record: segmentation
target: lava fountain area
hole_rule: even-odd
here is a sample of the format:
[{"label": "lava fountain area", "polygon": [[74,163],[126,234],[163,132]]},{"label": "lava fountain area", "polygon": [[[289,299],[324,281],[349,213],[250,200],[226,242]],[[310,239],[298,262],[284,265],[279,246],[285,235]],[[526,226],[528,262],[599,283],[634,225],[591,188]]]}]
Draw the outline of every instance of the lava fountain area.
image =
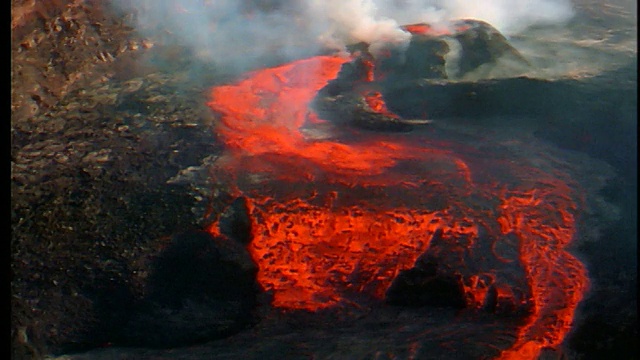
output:
[{"label": "lava fountain area", "polygon": [[[258,282],[273,295],[272,305],[276,308],[314,312],[325,309],[376,304],[451,306],[469,313],[488,313],[520,319],[515,341],[509,348],[497,349],[499,359],[536,359],[544,348],[557,348],[570,330],[576,309],[590,286],[585,266],[567,250],[577,235],[577,221],[584,203],[583,191],[564,161],[552,157],[542,145],[511,139],[487,146],[487,136],[462,136],[443,131],[426,119],[406,119],[389,109],[384,101],[385,86],[394,81],[393,52],[371,55],[364,49],[354,49],[350,56],[318,56],[251,72],[235,83],[212,88],[209,106],[221,117],[216,132],[227,148],[212,168],[212,176],[244,200],[250,220],[251,239],[248,248],[259,269]],[[430,41],[452,34],[430,33],[427,24],[406,26],[416,41]],[[218,221],[209,226],[210,233],[221,235]],[[468,25],[456,29],[458,35],[470,30]]]}]

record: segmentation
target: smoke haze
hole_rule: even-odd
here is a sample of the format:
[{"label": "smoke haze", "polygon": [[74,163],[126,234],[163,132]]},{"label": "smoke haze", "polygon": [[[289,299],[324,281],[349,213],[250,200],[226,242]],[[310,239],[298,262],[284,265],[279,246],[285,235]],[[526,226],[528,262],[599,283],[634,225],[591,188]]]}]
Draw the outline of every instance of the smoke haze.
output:
[{"label": "smoke haze", "polygon": [[401,29],[400,25],[422,22],[427,22],[435,26],[446,26],[447,21],[462,18],[472,18],[487,21],[507,36],[518,33],[534,25],[559,24],[571,18],[573,11],[570,0],[486,0],[480,1],[458,0],[217,0],[180,1],[175,0],[115,0],[118,6],[137,14],[137,29],[142,35],[160,39],[166,43],[175,42],[190,49],[202,60],[212,61],[231,67],[259,66],[263,57],[278,58],[285,61],[313,53],[321,49],[341,50],[348,44],[362,41],[372,44],[372,48],[389,44],[400,46],[408,41],[410,35]]}]

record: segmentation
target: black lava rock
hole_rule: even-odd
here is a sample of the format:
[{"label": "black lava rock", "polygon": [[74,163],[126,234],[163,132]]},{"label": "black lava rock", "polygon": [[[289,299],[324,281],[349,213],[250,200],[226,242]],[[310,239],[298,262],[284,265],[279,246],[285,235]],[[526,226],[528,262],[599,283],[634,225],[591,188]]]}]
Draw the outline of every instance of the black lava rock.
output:
[{"label": "black lava rock", "polygon": [[453,275],[445,274],[438,274],[437,268],[437,264],[433,262],[429,262],[421,266],[415,268],[400,272],[387,292],[385,298],[386,302],[393,305],[412,306],[426,306],[443,307],[462,308],[466,307],[465,295],[461,279]]},{"label": "black lava rock", "polygon": [[251,221],[249,217],[249,212],[246,198],[238,196],[220,216],[219,223],[220,230],[222,234],[231,239],[233,239],[245,245],[249,244],[251,240]]},{"label": "black lava rock", "polygon": [[516,64],[520,64],[520,69],[524,69],[530,66],[529,62],[513,47],[509,43],[503,35],[488,23],[481,21],[468,19],[455,22],[455,26],[458,30],[452,37],[459,43],[460,51],[456,74],[449,74],[458,77],[462,77],[478,69],[482,66],[493,67],[498,66],[499,61],[506,60],[512,65]]},{"label": "black lava rock", "polygon": [[125,327],[121,335],[121,342],[130,345],[156,347],[174,347],[198,343],[228,336],[241,330],[255,322],[254,310],[259,289],[255,279],[257,268],[243,245],[236,241],[220,237],[212,237],[209,233],[202,231],[190,231],[175,236],[169,246],[160,255],[155,262],[148,283],[149,293]]},{"label": "black lava rock", "polygon": [[350,126],[366,130],[390,132],[403,132],[412,130],[413,125],[408,121],[382,113],[374,111],[367,103],[364,95],[356,92],[347,92],[333,97],[321,96],[317,97],[313,105],[316,112],[324,119],[332,121],[334,124]]},{"label": "black lava rock", "polygon": [[[354,60],[343,65],[337,77],[319,91],[312,105],[320,117],[339,125],[345,125],[362,129],[388,132],[409,131],[418,125],[428,124],[433,117],[462,115],[457,112],[470,113],[475,116],[503,111],[501,107],[505,101],[518,110],[523,111],[514,97],[525,98],[511,87],[504,97],[496,96],[494,83],[503,84],[495,78],[515,78],[530,69],[530,63],[494,28],[485,22],[474,20],[462,20],[451,24],[452,33],[419,33],[413,34],[407,48],[390,48],[375,56],[369,53],[367,44],[360,43],[349,48],[355,56]],[[385,110],[371,108],[366,100],[374,92],[386,106]],[[517,81],[508,82],[505,86],[522,84]]]}]

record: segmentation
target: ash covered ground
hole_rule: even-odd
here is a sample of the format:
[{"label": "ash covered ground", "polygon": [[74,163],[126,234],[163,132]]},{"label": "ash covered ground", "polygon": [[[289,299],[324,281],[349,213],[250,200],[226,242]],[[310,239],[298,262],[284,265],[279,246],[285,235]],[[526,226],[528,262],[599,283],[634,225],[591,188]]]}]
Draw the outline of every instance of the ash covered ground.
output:
[{"label": "ash covered ground", "polygon": [[[211,129],[216,117],[206,105],[209,87],[233,80],[237,73],[205,61],[190,48],[164,43],[165,37],[154,38],[134,31],[132,14],[99,1],[16,1],[12,1],[11,252],[12,358],[222,358],[448,358],[454,350],[458,359],[493,358],[513,342],[518,319],[496,318],[490,314],[467,318],[453,309],[386,307],[366,307],[315,314],[278,312],[268,306],[269,297],[255,288],[250,277],[255,268],[235,247],[221,254],[196,239],[184,246],[174,234],[200,228],[232,201],[226,190],[210,183],[206,170],[223,148]],[[599,165],[580,173],[593,180],[592,212],[580,226],[581,238],[572,251],[587,265],[592,285],[577,314],[574,327],[560,350],[544,352],[545,358],[593,359],[637,357],[637,255],[637,59],[635,9],[630,2],[581,1],[574,4],[577,14],[567,26],[534,28],[508,40],[533,66],[524,76],[540,80],[531,82],[523,78],[434,84],[424,95],[444,98],[434,110],[434,127],[463,139],[491,128],[491,139],[505,139],[521,133],[573,161]],[[215,276],[190,276],[198,272],[238,273],[247,274],[231,286]],[[186,274],[165,273],[163,269],[176,269],[175,258],[198,258]],[[239,292],[220,299],[202,288],[212,284]],[[185,292],[192,303],[186,311],[176,311],[171,302]],[[210,267],[225,256],[233,258],[233,269]],[[214,312],[198,304],[217,301],[227,312]],[[503,99],[516,91],[523,95],[478,109],[493,98]],[[178,291],[160,286],[173,281],[190,283]],[[440,88],[445,88],[458,105],[448,106]],[[264,65],[279,63],[279,59],[265,59]],[[170,349],[147,349],[161,345]],[[236,299],[249,298],[248,304]]]}]

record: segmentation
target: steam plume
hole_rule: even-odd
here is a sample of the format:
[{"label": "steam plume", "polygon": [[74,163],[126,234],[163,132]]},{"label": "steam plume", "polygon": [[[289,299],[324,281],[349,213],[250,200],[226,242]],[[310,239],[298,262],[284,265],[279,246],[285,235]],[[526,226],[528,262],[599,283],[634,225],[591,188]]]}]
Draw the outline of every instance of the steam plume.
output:
[{"label": "steam plume", "polygon": [[285,61],[313,53],[322,48],[340,49],[349,43],[364,41],[374,46],[388,44],[403,45],[411,36],[400,28],[399,24],[426,22],[436,26],[446,24],[450,19],[471,18],[487,21],[506,35],[514,34],[530,26],[561,23],[571,18],[573,12],[570,0],[359,0],[195,0],[186,1],[172,0],[113,0],[118,5],[137,14],[137,28],[143,35],[157,37],[161,34],[167,34],[165,41],[175,41],[191,50],[202,59],[214,59],[226,66],[249,64],[260,66],[265,57],[278,58]]}]

